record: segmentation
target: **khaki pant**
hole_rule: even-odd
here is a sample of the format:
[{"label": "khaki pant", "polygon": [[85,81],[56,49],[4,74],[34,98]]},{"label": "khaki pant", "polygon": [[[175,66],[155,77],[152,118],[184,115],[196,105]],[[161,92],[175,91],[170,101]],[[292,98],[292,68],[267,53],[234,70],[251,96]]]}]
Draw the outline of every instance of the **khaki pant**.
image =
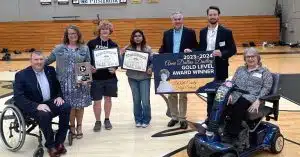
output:
[{"label": "khaki pant", "polygon": [[[169,103],[169,107],[171,114],[172,119],[181,121],[185,121],[186,117],[187,107],[187,95],[186,93],[182,93],[184,94],[169,94],[168,99]],[[179,101],[178,99],[178,95],[179,95]]]}]

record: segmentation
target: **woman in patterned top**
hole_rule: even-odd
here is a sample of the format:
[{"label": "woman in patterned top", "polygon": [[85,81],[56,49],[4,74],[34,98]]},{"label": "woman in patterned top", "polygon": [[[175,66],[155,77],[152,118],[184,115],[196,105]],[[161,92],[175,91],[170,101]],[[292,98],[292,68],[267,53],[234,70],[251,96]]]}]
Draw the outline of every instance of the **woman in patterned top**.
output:
[{"label": "woman in patterned top", "polygon": [[242,126],[242,122],[247,114],[247,110],[250,112],[258,112],[259,107],[261,103],[260,98],[269,94],[272,86],[273,80],[271,72],[265,67],[262,67],[261,58],[258,52],[255,48],[250,48],[245,50],[244,55],[245,66],[242,66],[237,69],[232,80],[234,84],[235,84],[241,89],[249,92],[249,94],[243,94],[236,91],[231,94],[229,98],[229,104],[227,109],[228,113],[233,113],[229,115],[230,119],[228,124],[225,128],[232,137],[236,137],[241,132],[243,128]]},{"label": "woman in patterned top", "polygon": [[[83,135],[82,132],[82,122],[84,111],[84,107],[91,105],[90,89],[89,85],[85,82],[78,84],[76,80],[75,71],[75,67],[76,63],[90,62],[90,57],[89,50],[87,46],[83,45],[82,36],[80,31],[78,27],[71,25],[65,29],[64,35],[63,44],[57,45],[54,49],[50,55],[46,60],[46,66],[56,61],[56,65],[57,77],[60,82],[61,87],[63,95],[65,101],[73,107],[70,114],[70,127],[73,138],[81,139]],[[75,120],[76,118],[77,125],[76,129],[77,135],[75,132]]]}]

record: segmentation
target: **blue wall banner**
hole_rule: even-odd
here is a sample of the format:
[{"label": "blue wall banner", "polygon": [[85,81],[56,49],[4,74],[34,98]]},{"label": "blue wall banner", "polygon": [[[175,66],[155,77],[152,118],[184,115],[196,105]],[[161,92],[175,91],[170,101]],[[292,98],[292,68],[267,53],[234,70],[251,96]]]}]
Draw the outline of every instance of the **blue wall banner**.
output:
[{"label": "blue wall banner", "polygon": [[211,51],[197,51],[199,52],[186,53],[170,54],[172,53],[154,55],[153,62],[153,66],[155,85],[155,94],[178,93],[194,93],[205,92],[204,86],[206,87],[209,83],[213,81],[215,74],[214,58]]}]

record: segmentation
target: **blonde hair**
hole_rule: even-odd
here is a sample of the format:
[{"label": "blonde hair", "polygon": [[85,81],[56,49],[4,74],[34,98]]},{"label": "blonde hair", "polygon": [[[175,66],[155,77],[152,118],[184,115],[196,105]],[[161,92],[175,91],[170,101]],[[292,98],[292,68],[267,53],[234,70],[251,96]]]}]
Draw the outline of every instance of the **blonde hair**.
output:
[{"label": "blonde hair", "polygon": [[103,20],[99,22],[98,31],[97,32],[99,37],[100,35],[100,33],[101,29],[109,29],[111,35],[113,32],[113,27],[112,23],[111,23],[107,20]]}]

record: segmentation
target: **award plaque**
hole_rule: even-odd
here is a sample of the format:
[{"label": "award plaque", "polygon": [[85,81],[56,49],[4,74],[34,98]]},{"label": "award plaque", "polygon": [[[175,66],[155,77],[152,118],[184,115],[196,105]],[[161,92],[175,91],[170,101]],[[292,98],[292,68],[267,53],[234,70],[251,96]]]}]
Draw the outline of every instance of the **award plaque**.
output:
[{"label": "award plaque", "polygon": [[149,53],[140,52],[138,51],[126,50],[124,54],[123,66],[121,67],[124,69],[134,70],[137,71],[146,72],[147,70],[148,63],[149,57]]},{"label": "award plaque", "polygon": [[76,79],[77,83],[87,82],[91,82],[92,80],[92,75],[90,62],[81,62],[83,63],[78,63],[77,62],[75,71],[76,75]]},{"label": "award plaque", "polygon": [[110,48],[112,49],[107,49],[99,50],[95,49],[93,55],[94,53],[95,68],[98,69],[103,69],[113,67],[118,67],[120,65],[119,58],[119,53],[118,48]]}]

